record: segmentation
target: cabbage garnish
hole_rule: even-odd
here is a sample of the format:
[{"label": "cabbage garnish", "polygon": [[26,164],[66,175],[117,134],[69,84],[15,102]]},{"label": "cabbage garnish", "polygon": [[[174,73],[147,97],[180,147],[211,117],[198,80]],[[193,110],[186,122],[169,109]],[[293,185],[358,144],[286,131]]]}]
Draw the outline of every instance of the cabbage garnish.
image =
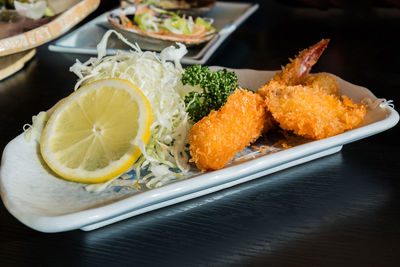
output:
[{"label": "cabbage garnish", "polygon": [[24,139],[28,142],[33,141],[40,142],[42,132],[46,123],[48,119],[48,116],[46,112],[42,111],[37,115],[32,117],[32,125],[26,123],[23,127],[24,133]]},{"label": "cabbage garnish", "polygon": [[[187,146],[188,142],[187,135],[191,126],[185,106],[184,97],[186,89],[181,80],[183,69],[180,63],[181,58],[188,52],[184,44],[178,44],[178,48],[171,46],[166,48],[158,55],[154,52],[142,51],[137,44],[132,44],[116,31],[110,30],[105,33],[97,48],[98,55],[81,64],[79,60],[69,69],[79,77],[75,90],[82,85],[98,79],[111,78],[119,78],[128,80],[137,85],[150,102],[153,114],[153,121],[150,128],[151,132],[150,139],[145,148],[144,143],[138,144],[143,153],[136,163],[129,169],[135,171],[138,179],[142,179],[148,186],[152,186],[151,178],[161,175],[162,177],[176,175],[176,169],[180,172],[187,172],[190,168],[188,163]],[[113,33],[133,50],[128,52],[119,50],[116,55],[106,57],[107,40]],[[149,173],[145,177],[141,177],[142,169]]]}]

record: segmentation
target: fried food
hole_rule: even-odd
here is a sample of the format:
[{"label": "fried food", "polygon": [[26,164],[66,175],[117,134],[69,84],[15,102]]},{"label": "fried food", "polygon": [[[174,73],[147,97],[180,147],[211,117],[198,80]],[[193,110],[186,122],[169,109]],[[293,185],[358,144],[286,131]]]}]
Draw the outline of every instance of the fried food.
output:
[{"label": "fried food", "polygon": [[298,135],[314,139],[321,139],[342,133],[357,126],[363,119],[366,113],[366,106],[363,104],[356,104],[349,98],[345,96],[341,96],[336,79],[331,75],[325,73],[310,75],[309,72],[311,68],[317,61],[329,42],[326,38],[318,43],[300,52],[298,56],[288,64],[279,72],[266,84],[258,90],[258,93],[264,97],[267,108],[282,129],[292,131]]},{"label": "fried food", "polygon": [[340,96],[340,92],[338,84],[336,79],[333,75],[326,73],[317,73],[315,74],[310,74],[305,77],[302,83],[302,85],[310,86],[314,88],[319,88],[325,91],[329,94],[337,95]]},{"label": "fried food", "polygon": [[354,127],[360,123],[366,114],[366,107],[362,104],[354,104],[352,100],[345,96],[340,97],[330,94],[318,87],[297,85],[293,86],[280,87],[269,90],[266,96],[266,103],[269,110],[282,129],[293,131],[295,134],[314,139],[320,139],[332,136],[343,132]]},{"label": "fried food", "polygon": [[272,127],[267,123],[271,121],[268,116],[263,98],[259,95],[251,91],[237,89],[233,94],[229,96],[225,105],[218,111],[212,110],[209,115],[202,119],[193,126],[189,134],[190,153],[193,161],[200,170],[214,170],[221,169],[240,151],[260,137],[266,128]]},{"label": "fried food", "polygon": [[236,90],[228,99],[225,105],[218,111],[213,111],[194,125],[189,134],[190,154],[197,167],[202,170],[215,170],[224,167],[233,157],[265,132],[273,128],[278,124],[282,129],[291,131],[298,135],[314,139],[321,139],[335,135],[356,127],[363,119],[366,113],[366,105],[354,103],[348,96],[341,95],[337,81],[334,76],[327,73],[309,74],[311,68],[317,61],[329,42],[325,39],[307,49],[301,51],[297,57],[284,67],[266,84],[255,93],[244,90]]}]

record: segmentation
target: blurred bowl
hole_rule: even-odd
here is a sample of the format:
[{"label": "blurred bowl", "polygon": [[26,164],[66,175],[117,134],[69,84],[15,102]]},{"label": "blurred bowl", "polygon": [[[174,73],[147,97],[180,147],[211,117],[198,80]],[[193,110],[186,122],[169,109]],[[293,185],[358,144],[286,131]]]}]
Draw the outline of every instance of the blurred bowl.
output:
[{"label": "blurred bowl", "polygon": [[0,10],[0,39],[5,38],[22,33],[24,30],[24,25],[25,17],[19,14],[17,11],[13,10]]},{"label": "blurred bowl", "polygon": [[[81,21],[98,7],[100,3],[100,0],[81,0],[75,5],[54,17],[44,18],[37,20],[28,19],[26,18],[21,22],[18,17],[11,27],[15,29],[9,29],[9,31],[21,31],[18,27],[22,27],[22,32],[16,34],[12,33],[12,35],[6,35],[0,38],[0,57],[16,53],[37,47],[58,37],[69,30]],[[1,26],[0,32],[4,34],[3,26],[8,25],[6,21]]]}]

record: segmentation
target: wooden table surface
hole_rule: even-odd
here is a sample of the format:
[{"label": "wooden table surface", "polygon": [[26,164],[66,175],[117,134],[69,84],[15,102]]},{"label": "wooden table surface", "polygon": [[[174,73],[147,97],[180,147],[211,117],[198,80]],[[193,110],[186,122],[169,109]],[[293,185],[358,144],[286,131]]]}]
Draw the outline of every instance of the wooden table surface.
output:
[{"label": "wooden table surface", "polygon": [[[232,266],[397,266],[400,262],[400,169],[399,165],[400,131],[398,125],[390,130],[344,146],[341,152],[305,164],[287,169],[238,186],[148,213],[91,232],[77,231],[48,234],[35,231],[25,226],[17,220],[0,203],[0,266]],[[277,70],[299,51],[324,38],[331,38],[331,43],[312,71],[333,73],[350,82],[369,88],[376,96],[393,100],[396,107],[400,102],[400,76],[399,57],[400,9],[388,6],[383,2],[357,1],[342,8],[327,7],[318,8],[296,4],[292,1],[260,1],[260,8],[226,40],[206,64],[248,69]],[[46,43],[38,48],[35,58],[18,73],[0,82],[0,147],[2,151],[9,141],[22,132],[22,126],[40,111],[47,109],[72,91],[77,78],[68,70],[77,57],[85,60],[86,56],[50,52]],[[84,23],[113,7],[114,2],[106,1]]]}]

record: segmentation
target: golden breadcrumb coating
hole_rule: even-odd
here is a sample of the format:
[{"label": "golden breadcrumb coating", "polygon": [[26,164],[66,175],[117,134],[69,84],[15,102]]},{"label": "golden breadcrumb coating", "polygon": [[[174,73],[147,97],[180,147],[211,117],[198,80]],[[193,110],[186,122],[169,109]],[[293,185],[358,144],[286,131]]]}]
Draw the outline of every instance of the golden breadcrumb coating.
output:
[{"label": "golden breadcrumb coating", "polygon": [[340,96],[340,91],[336,78],[332,75],[328,73],[316,73],[314,74],[310,74],[306,76],[301,84],[304,85],[310,86],[315,88],[318,87],[323,90],[330,94],[334,94],[335,95]]},{"label": "golden breadcrumb coating", "polygon": [[265,108],[265,102],[261,96],[250,91],[237,89],[228,99],[225,105],[218,111],[213,110],[209,115],[198,122],[193,126],[189,134],[190,153],[193,161],[200,170],[215,170],[223,168],[236,154],[258,138],[266,128],[273,126],[267,123],[269,122],[268,114]]},{"label": "golden breadcrumb coating", "polygon": [[265,98],[269,110],[282,129],[293,131],[295,134],[315,139],[320,139],[332,136],[353,128],[359,124],[363,119],[366,113],[366,106],[363,104],[355,104],[352,100],[345,96],[340,97],[336,95],[327,93],[326,91],[318,87],[305,86],[300,85],[296,86],[285,86],[269,90]]}]

